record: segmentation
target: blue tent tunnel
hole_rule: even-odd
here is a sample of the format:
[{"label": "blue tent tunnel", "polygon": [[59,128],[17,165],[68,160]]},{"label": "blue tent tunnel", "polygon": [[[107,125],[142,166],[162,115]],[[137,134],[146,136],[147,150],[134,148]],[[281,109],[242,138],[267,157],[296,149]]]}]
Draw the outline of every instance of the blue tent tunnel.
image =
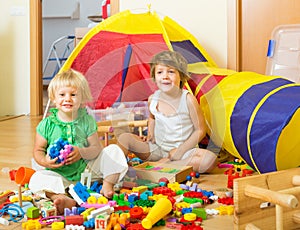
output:
[{"label": "blue tent tunnel", "polygon": [[300,165],[300,136],[296,134],[300,125],[300,85],[280,77],[266,76],[251,72],[239,72],[234,74],[229,75],[217,84],[217,86],[205,94],[200,99],[200,104],[208,123],[210,134],[212,141],[223,148],[234,156],[243,160],[254,169],[261,173],[263,173],[297,167]]}]

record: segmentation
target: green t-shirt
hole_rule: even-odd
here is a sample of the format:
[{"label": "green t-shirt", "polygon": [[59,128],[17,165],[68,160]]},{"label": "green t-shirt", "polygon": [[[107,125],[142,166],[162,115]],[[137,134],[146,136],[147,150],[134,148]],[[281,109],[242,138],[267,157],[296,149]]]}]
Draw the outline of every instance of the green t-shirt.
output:
[{"label": "green t-shirt", "polygon": [[[57,115],[58,109],[52,108],[50,111],[51,115],[42,120],[37,127],[37,133],[44,137],[48,141],[47,152],[48,152],[51,146],[60,138],[68,141],[70,145],[81,147],[88,147],[88,143],[87,138],[93,134],[97,131],[97,125],[95,120],[92,116],[88,114],[85,108],[79,108],[78,115],[77,119],[71,122],[63,122],[58,119]],[[79,181],[81,177],[81,173],[85,170],[86,166],[85,160],[81,158],[80,160],[70,165],[65,165],[59,168],[55,169],[48,169],[54,171],[58,173],[67,179],[71,181]]]}]

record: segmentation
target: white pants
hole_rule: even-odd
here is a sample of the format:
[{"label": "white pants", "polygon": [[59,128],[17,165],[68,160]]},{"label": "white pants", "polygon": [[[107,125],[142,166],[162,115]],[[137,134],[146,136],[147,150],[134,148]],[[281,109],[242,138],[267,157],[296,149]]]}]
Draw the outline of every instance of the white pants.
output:
[{"label": "white pants", "polygon": [[[154,145],[152,142],[148,142],[150,151],[150,155],[148,159],[146,160],[151,161],[158,161],[163,158],[167,158],[169,156],[169,152],[164,150],[158,145],[154,143]],[[199,148],[193,148],[184,153],[184,154],[181,159],[183,160],[184,159],[190,156],[194,151],[198,149]]]},{"label": "white pants", "polygon": [[[92,176],[92,180],[98,180],[106,177],[113,174],[120,174],[119,181],[124,177],[128,169],[128,165],[124,154],[122,150],[118,146],[114,144],[110,144],[102,150],[98,157],[92,160],[88,161],[86,169]],[[67,187],[75,181],[69,181],[56,172],[49,170],[42,169],[35,172],[30,179],[29,185],[29,189],[34,193],[38,193],[41,195],[46,191],[55,193],[59,194],[60,193],[64,194]]]}]

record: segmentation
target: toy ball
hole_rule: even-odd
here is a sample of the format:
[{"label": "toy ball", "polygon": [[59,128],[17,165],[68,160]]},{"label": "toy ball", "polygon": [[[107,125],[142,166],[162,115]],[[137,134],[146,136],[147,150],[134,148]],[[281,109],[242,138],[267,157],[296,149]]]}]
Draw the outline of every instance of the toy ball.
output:
[{"label": "toy ball", "polygon": [[169,180],[165,177],[161,177],[163,178],[160,178],[158,182],[161,183],[162,182],[166,184],[166,186],[169,182]]},{"label": "toy ball", "polygon": [[196,172],[194,171],[193,170],[190,174],[191,177],[195,177],[196,176]]},{"label": "toy ball", "polygon": [[186,178],[187,181],[189,181],[193,178],[189,175],[187,175]]}]

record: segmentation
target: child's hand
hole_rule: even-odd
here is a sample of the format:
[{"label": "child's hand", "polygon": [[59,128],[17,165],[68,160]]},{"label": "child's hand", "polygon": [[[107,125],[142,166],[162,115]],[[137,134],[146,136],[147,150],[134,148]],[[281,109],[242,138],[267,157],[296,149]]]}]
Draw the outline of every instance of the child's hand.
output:
[{"label": "child's hand", "polygon": [[172,149],[169,153],[169,158],[173,161],[179,160],[182,158],[178,157],[178,154],[176,154],[177,150],[177,149],[178,148],[176,148]]},{"label": "child's hand", "polygon": [[62,163],[58,163],[60,164],[56,163],[56,162],[58,158],[58,157],[51,159],[49,155],[47,154],[45,157],[45,161],[43,165],[47,168],[53,169],[61,167],[64,164]]},{"label": "child's hand", "polygon": [[65,161],[65,165],[69,165],[76,162],[82,158],[78,147],[77,146],[73,146],[73,150],[67,157]]},{"label": "child's hand", "polygon": [[154,144],[155,142],[155,138],[152,134],[148,133],[147,137],[147,141],[150,142]]}]

